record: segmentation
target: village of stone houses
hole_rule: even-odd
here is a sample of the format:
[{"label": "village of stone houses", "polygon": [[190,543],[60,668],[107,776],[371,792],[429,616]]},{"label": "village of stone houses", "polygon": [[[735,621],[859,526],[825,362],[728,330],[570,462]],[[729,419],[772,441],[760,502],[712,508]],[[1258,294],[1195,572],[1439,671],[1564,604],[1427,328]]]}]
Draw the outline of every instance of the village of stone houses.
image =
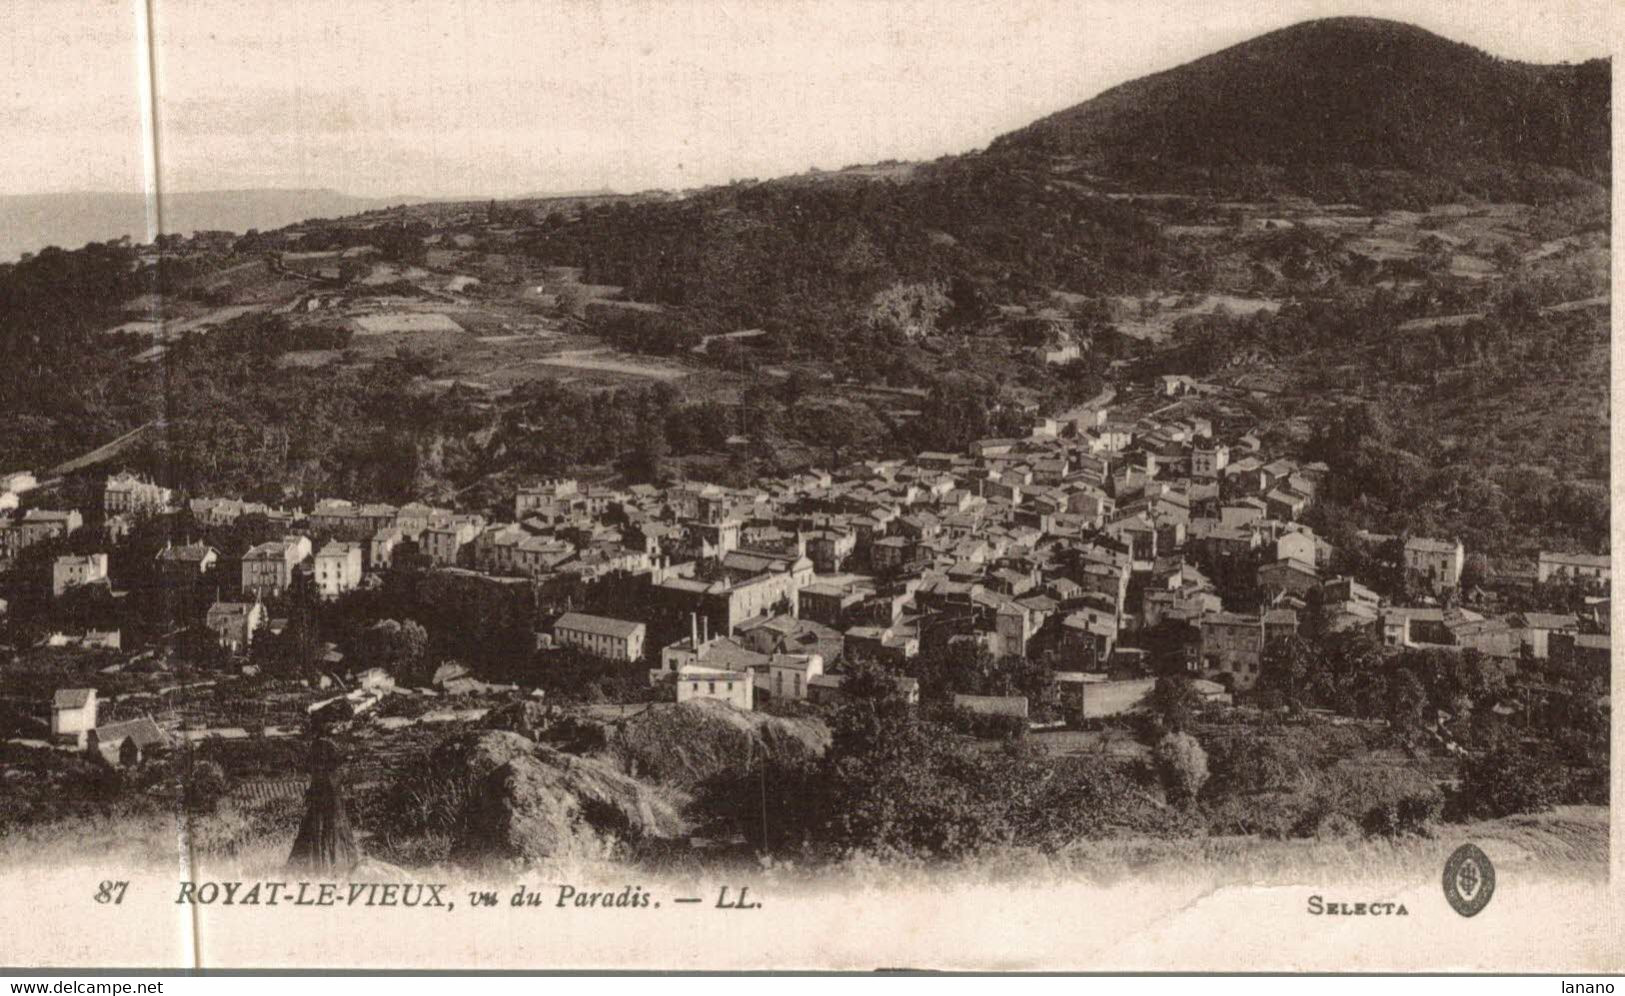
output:
[{"label": "village of stone houses", "polygon": [[1020,154],[1020,132],[983,153],[697,191],[383,207],[246,234],[212,231],[44,250],[0,267],[7,423],[0,494],[0,861],[172,862],[177,831],[204,864],[481,868],[590,859],[662,869],[1030,860],[1074,872],[1166,861],[1367,865],[1414,859],[1433,869],[1463,828],[1528,860],[1592,875],[1606,869],[1610,647],[1607,190],[1589,180],[1494,176],[1469,190],[1436,184],[1313,189],[1314,177],[1217,195],[1161,178],[1112,179],[1061,153]]}]

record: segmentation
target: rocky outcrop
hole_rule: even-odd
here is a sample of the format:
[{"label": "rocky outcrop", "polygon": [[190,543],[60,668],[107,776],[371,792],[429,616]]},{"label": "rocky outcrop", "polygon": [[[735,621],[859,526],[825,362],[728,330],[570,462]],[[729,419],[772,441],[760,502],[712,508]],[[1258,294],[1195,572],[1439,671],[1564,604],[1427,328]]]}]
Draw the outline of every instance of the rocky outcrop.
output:
[{"label": "rocky outcrop", "polygon": [[478,864],[496,860],[531,862],[604,857],[619,844],[680,836],[687,829],[673,798],[618,771],[603,761],[572,756],[506,731],[490,731],[458,744],[455,751],[463,773],[474,781],[451,857],[461,864]]},{"label": "rocky outcrop", "polygon": [[720,774],[737,771],[768,760],[786,762],[809,761],[821,756],[830,744],[831,732],[820,719],[788,718],[740,710],[719,701],[697,700],[669,706],[657,706],[611,726],[607,751],[622,771],[641,779],[688,790]]}]

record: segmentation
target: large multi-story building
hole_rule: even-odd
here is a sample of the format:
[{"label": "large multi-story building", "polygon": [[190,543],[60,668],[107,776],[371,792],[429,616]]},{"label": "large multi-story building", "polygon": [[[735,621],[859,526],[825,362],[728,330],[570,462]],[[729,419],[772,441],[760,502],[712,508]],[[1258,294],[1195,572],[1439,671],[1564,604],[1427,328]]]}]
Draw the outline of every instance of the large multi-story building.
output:
[{"label": "large multi-story building", "polygon": [[781,612],[792,615],[799,610],[799,591],[813,582],[814,573],[811,562],[805,558],[790,560],[760,557],[735,551],[722,560],[720,577],[710,580],[681,576],[667,576],[653,581],[650,590],[651,603],[655,612],[680,625],[696,612],[707,620],[712,632],[730,636],[744,622],[754,617]]},{"label": "large multi-story building", "polygon": [[324,499],[319,501],[308,517],[308,525],[313,532],[345,540],[366,541],[378,531],[396,525],[400,510],[389,504],[357,504],[341,499]]},{"label": "large multi-story building", "polygon": [[824,659],[818,654],[775,654],[771,658],[766,672],[756,672],[758,681],[764,683],[775,699],[787,701],[801,701],[809,698],[810,678],[823,674]]},{"label": "large multi-story building", "polygon": [[1193,448],[1191,454],[1191,473],[1193,477],[1209,479],[1219,477],[1229,462],[1229,448],[1221,444],[1209,447],[1199,446]]},{"label": "large multi-story building", "polygon": [[206,626],[215,636],[220,646],[232,653],[244,653],[249,649],[256,632],[264,622],[264,606],[257,600],[253,602],[216,602],[208,609],[205,619]]},{"label": "large multi-story building", "polygon": [[64,538],[81,528],[84,519],[77,510],[62,511],[41,509],[31,509],[15,522],[17,533],[14,546],[17,552],[49,539]]},{"label": "large multi-story building", "polygon": [[1444,541],[1414,536],[1405,543],[1404,556],[1406,569],[1419,575],[1434,590],[1455,587],[1459,584],[1464,564],[1464,548],[1460,540]]},{"label": "large multi-story building", "polygon": [[418,539],[420,551],[434,566],[441,567],[459,566],[463,561],[465,547],[471,544],[484,526],[484,518],[478,515],[455,515],[434,519],[421,533]]},{"label": "large multi-story building", "polygon": [[317,592],[324,598],[332,599],[360,587],[363,571],[363,552],[361,543],[330,541],[314,554],[312,573]]},{"label": "large multi-story building", "polygon": [[263,515],[269,519],[275,517],[285,521],[290,518],[289,513],[272,509],[266,504],[222,498],[191,498],[187,505],[198,524],[209,526],[231,525],[245,515]]},{"label": "large multi-story building", "polygon": [[279,540],[263,543],[251,548],[243,555],[241,569],[241,588],[246,593],[262,597],[280,594],[292,586],[296,568],[312,555],[311,541],[305,536],[287,536]]},{"label": "large multi-story building", "polygon": [[699,699],[710,699],[724,702],[746,711],[753,709],[754,679],[750,672],[712,670],[702,667],[690,667],[679,672],[676,684],[676,701],[681,703]]},{"label": "large multi-story building", "polygon": [[402,531],[396,526],[378,530],[371,538],[368,547],[368,568],[375,571],[386,569],[392,566],[395,550],[404,539]]},{"label": "large multi-story building", "polygon": [[219,559],[218,551],[204,543],[192,543],[177,545],[166,543],[165,547],[155,555],[156,569],[160,577],[167,586],[173,587],[193,584],[214,569]]},{"label": "large multi-story building", "polygon": [[821,529],[808,534],[805,538],[806,554],[812,561],[817,572],[826,574],[840,572],[855,549],[858,537],[855,532],[826,529]]},{"label": "large multi-story building", "polygon": [[1259,616],[1222,612],[1201,618],[1199,659],[1202,671],[1212,676],[1229,675],[1235,688],[1244,690],[1252,687],[1260,671],[1265,638],[1263,622]]},{"label": "large multi-story building", "polygon": [[553,638],[557,644],[582,650],[592,655],[618,661],[635,662],[643,658],[646,624],[583,613],[567,612],[553,624]]},{"label": "large multi-story building", "polygon": [[537,514],[549,515],[556,514],[579,493],[577,480],[569,478],[554,478],[539,482],[536,486],[519,489],[515,501],[515,519],[522,520]]},{"label": "large multi-story building", "polygon": [[173,500],[171,490],[129,473],[122,473],[106,478],[103,491],[103,510],[106,515],[130,514],[135,515],[150,514],[165,511]]},{"label": "large multi-story building", "polygon": [[488,573],[539,577],[552,573],[556,567],[576,556],[576,547],[566,540],[553,536],[537,536],[514,524],[487,527],[476,537],[473,544],[475,568]]},{"label": "large multi-story building", "polygon": [[1538,556],[1537,567],[1537,580],[1543,584],[1555,577],[1573,577],[1592,578],[1608,582],[1611,577],[1611,558],[1606,555],[1569,554],[1541,551]]},{"label": "large multi-story building", "polygon": [[58,557],[53,565],[52,578],[52,596],[59,597],[71,588],[106,580],[108,576],[108,555],[104,553],[94,553],[86,555]]},{"label": "large multi-story building", "polygon": [[850,582],[844,583],[816,582],[798,591],[798,617],[840,628],[847,626],[864,604],[865,600],[874,594],[872,585],[860,585]]}]

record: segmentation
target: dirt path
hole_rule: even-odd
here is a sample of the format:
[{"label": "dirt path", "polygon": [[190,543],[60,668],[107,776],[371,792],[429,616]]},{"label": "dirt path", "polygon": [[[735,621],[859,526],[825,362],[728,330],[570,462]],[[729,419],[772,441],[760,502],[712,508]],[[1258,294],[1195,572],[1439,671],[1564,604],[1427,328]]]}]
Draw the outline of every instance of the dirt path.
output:
[{"label": "dirt path", "polygon": [[135,442],[146,431],[153,428],[164,429],[163,419],[156,419],[142,425],[110,442],[44,472],[49,477],[58,477],[111,458]]},{"label": "dirt path", "polygon": [[714,340],[729,339],[743,339],[756,337],[766,334],[766,329],[751,329],[725,333],[715,333],[704,336],[698,344],[692,347],[690,351],[697,354],[707,353],[709,344]]},{"label": "dirt path", "polygon": [[566,351],[533,360],[537,364],[593,371],[598,371],[646,377],[672,382],[687,375],[687,371],[678,368],[644,366],[621,360],[603,357],[614,355],[612,351],[605,349],[587,349]]}]

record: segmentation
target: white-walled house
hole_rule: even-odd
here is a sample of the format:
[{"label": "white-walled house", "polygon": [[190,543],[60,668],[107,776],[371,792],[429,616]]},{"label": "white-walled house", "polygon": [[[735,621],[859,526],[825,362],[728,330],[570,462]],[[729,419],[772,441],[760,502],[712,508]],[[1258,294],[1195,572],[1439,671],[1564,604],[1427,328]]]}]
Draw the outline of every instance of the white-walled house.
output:
[{"label": "white-walled house", "polygon": [[697,699],[712,699],[726,702],[742,710],[751,710],[753,706],[753,678],[750,672],[712,670],[701,667],[687,667],[678,672],[676,684],[676,701],[681,703]]},{"label": "white-walled house", "polygon": [[1460,540],[1444,541],[1421,537],[1413,537],[1407,541],[1404,547],[1405,568],[1421,576],[1435,589],[1458,586],[1464,565],[1464,548]]},{"label": "white-walled house", "polygon": [[52,739],[61,742],[72,742],[82,749],[86,745],[89,732],[96,728],[98,703],[96,688],[66,688],[56,690],[53,699],[51,729]]},{"label": "white-walled house", "polygon": [[808,698],[811,677],[823,674],[824,661],[820,654],[774,654],[769,662],[766,674],[758,673],[758,680],[764,682],[764,688],[772,693],[776,699],[800,701]]},{"label": "white-walled house", "polygon": [[60,597],[70,588],[108,579],[108,555],[104,553],[94,553],[82,556],[61,556],[54,561],[52,575],[52,588],[53,596]]},{"label": "white-walled house", "polygon": [[1276,560],[1291,560],[1312,568],[1316,566],[1316,539],[1312,532],[1301,530],[1292,530],[1283,533],[1276,543]]},{"label": "white-walled house", "polygon": [[575,612],[566,612],[553,624],[553,638],[558,645],[573,647],[599,657],[630,662],[634,662],[643,658],[646,624]]},{"label": "white-walled house", "polygon": [[363,571],[363,548],[361,543],[330,541],[314,555],[313,574],[317,590],[321,597],[331,599],[360,587]]}]

